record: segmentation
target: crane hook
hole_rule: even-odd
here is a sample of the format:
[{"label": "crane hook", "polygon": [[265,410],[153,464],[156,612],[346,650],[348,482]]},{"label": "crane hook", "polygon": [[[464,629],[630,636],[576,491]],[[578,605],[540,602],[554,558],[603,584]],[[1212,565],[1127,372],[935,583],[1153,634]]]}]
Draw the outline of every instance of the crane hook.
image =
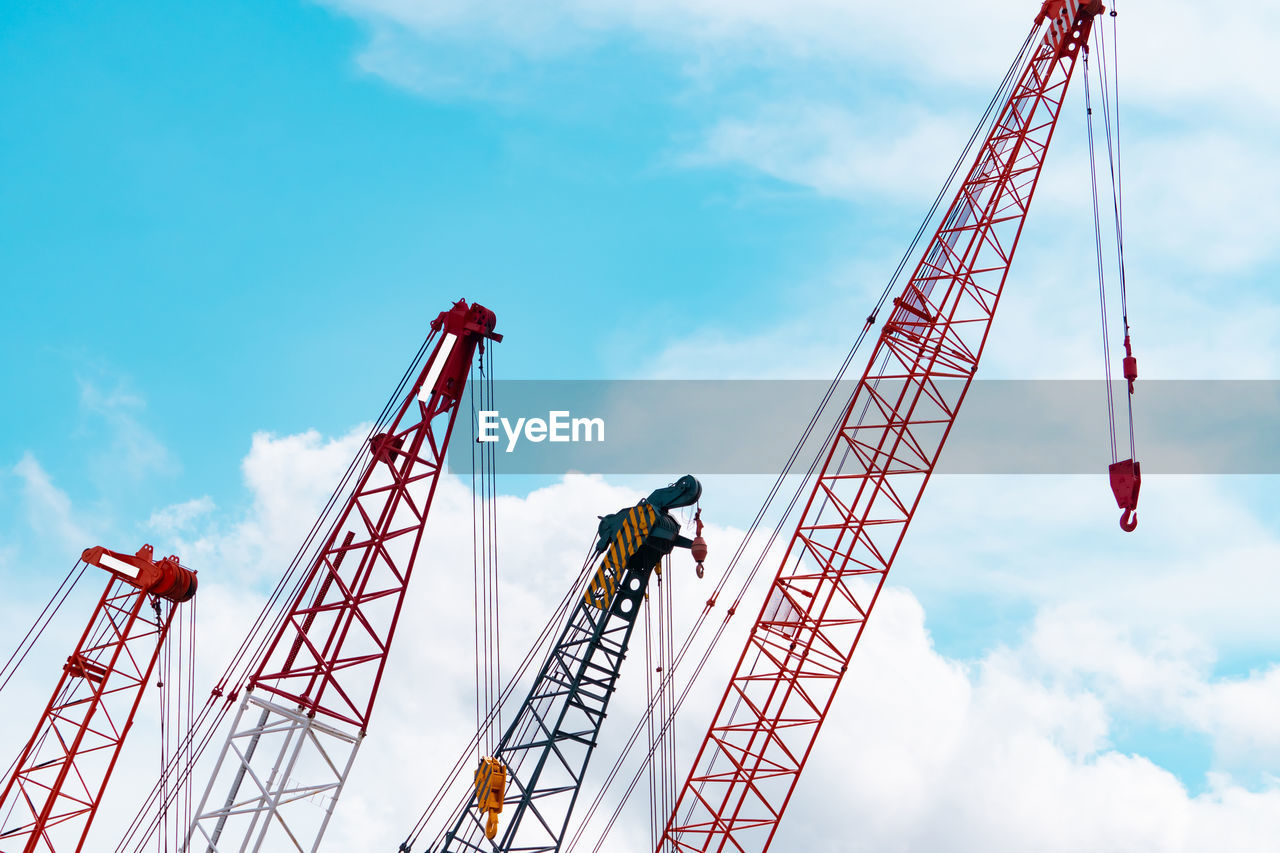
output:
[{"label": "crane hook", "polygon": [[1138,502],[1141,484],[1141,469],[1139,463],[1131,459],[1114,463],[1109,466],[1109,479],[1117,505],[1123,513],[1119,523],[1124,532],[1132,532],[1137,526],[1136,509]]},{"label": "crane hook", "polygon": [[696,537],[693,541],[691,547],[691,551],[696,563],[696,574],[699,579],[704,578],[704,561],[708,554],[708,549],[707,544],[702,535],[703,529],[703,523],[701,519],[700,506],[695,513],[696,533]]}]

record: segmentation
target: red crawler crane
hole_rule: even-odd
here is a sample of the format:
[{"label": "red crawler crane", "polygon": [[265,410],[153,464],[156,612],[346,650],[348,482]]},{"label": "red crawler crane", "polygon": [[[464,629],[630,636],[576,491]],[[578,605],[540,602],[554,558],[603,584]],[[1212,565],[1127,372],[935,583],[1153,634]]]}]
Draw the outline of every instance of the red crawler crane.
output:
[{"label": "red crawler crane", "polygon": [[195,573],[181,565],[175,555],[154,562],[152,546],[146,544],[133,556],[94,547],[83,552],[84,562],[106,570],[111,578],[73,653],[68,657],[58,684],[32,736],[22,752],[0,798],[0,815],[14,814],[0,831],[0,850],[27,853],[39,851],[81,851],[122,746],[171,625],[177,605],[194,597],[197,585]]},{"label": "red crawler crane", "polygon": [[500,341],[493,312],[461,300],[431,323],[435,347],[384,431],[372,437],[356,485],[249,679],[236,718],[187,835],[186,849],[195,853],[222,851],[313,851],[318,848],[368,725],[407,588],[472,363],[484,340]]},{"label": "red crawler crane", "polygon": [[[1094,18],[1105,10],[1100,2],[1045,1],[1027,45],[1033,51],[918,266],[897,297],[835,438],[729,684],[664,830],[658,851],[764,851],[769,847],[977,368],[1077,60],[1086,49]],[[1115,488],[1128,523],[1137,497],[1136,466],[1130,460],[1121,473],[1133,477]]]}]

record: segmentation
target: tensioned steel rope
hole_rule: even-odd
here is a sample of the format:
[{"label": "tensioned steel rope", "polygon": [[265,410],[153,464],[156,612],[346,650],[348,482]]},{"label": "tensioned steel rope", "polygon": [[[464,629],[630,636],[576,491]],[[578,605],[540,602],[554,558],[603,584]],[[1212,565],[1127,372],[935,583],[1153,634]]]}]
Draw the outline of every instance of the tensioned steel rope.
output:
[{"label": "tensioned steel rope", "polygon": [[[1124,254],[1122,174],[1119,159],[1119,107],[1118,78],[1114,98],[1110,91],[1104,26],[1094,31],[1096,51],[1100,59],[1099,84],[1110,184],[1118,281],[1126,357],[1130,354],[1130,336]],[[1114,464],[1119,458],[1119,447],[1117,421],[1113,396],[1109,313],[1107,307],[1107,295],[1102,218],[1099,186],[1090,65],[1091,50],[1083,53],[1084,69],[1087,137],[1091,182],[1091,191],[1101,327],[1111,459]],[[1127,405],[1127,427],[1131,458],[1136,458],[1136,441],[1134,425],[1132,389],[1124,395]],[[1116,41],[1114,34],[1116,13],[1113,9],[1113,55]],[[1115,130],[1113,135],[1113,109],[1115,113]]]},{"label": "tensioned steel rope", "polygon": [[[230,660],[198,715],[186,733],[170,764],[181,754],[185,763],[181,766],[171,766],[146,796],[117,846],[117,853],[130,849],[140,853],[150,837],[157,831],[161,814],[170,806],[161,789],[163,779],[176,779],[186,783],[203,753],[228,713],[253,661],[259,657],[288,614],[283,605],[296,597],[307,578],[303,568],[331,535],[333,510],[345,496],[357,472],[361,469],[368,443],[383,427],[401,399],[406,388],[420,370],[421,363],[437,335],[435,331],[428,333],[345,471],[281,577]],[[327,532],[323,538],[319,537],[321,531]]]},{"label": "tensioned steel rope", "polygon": [[2,693],[15,673],[25,660],[31,649],[50,623],[84,573],[87,566],[78,558],[43,607],[6,662],[0,669],[0,693]]},{"label": "tensioned steel rope", "polygon": [[[432,796],[399,848],[400,851],[410,851],[417,843],[422,833],[433,820],[459,773],[478,748],[486,725],[494,722],[500,708],[512,696],[534,661],[540,660],[578,598],[580,590],[590,574],[594,563],[596,537],[594,533],[589,540],[581,568],[567,592],[546,622],[532,644],[530,649],[509,679],[506,685],[471,739],[462,750],[450,771]],[[469,793],[460,807],[465,808],[470,799]]]},{"label": "tensioned steel rope", "polygon": [[[997,109],[1007,98],[1034,43],[1038,30],[1033,27],[1006,73],[938,194],[892,274],[875,306],[810,420],[730,562],[715,592],[676,656],[670,672],[664,673],[664,678],[672,678],[703,628],[707,615],[729,580],[766,514],[858,352],[919,244],[943,204],[978,140],[983,137],[992,122]],[[676,701],[672,716],[678,711],[709,658],[735,610],[751,584],[821,461],[823,448],[830,443],[839,427],[838,421],[830,429],[825,442],[816,451],[805,475],[797,485],[785,511],[771,533],[734,600]],[[593,800],[570,843],[570,849],[575,849],[643,730],[643,719],[637,726],[618,760],[610,771],[606,782]],[[599,851],[653,755],[652,750],[642,761],[594,848]],[[660,732],[670,725],[671,719],[664,719]],[[655,708],[651,704],[644,716],[652,715]]]},{"label": "tensioned steel rope", "polygon": [[[1113,31],[1111,46],[1111,66],[1109,71],[1104,27],[1098,27],[1094,32],[1100,60],[1100,94],[1102,101],[1104,126],[1111,180],[1117,268],[1123,330],[1127,354],[1130,335],[1124,241],[1123,183],[1121,156],[1120,112],[1117,11],[1113,2],[1110,14]],[[1136,458],[1136,444],[1133,419],[1133,406],[1132,393],[1126,396],[1128,410],[1130,458]]]}]

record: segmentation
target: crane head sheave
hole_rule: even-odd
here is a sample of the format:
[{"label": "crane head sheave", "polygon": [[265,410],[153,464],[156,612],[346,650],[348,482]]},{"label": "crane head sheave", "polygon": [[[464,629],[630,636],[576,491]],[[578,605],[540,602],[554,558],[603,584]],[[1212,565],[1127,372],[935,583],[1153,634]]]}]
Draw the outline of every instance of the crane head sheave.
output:
[{"label": "crane head sheave", "polygon": [[[679,535],[680,525],[669,515],[669,510],[693,506],[699,501],[702,493],[701,483],[691,475],[684,475],[670,485],[657,489],[637,504],[601,518],[598,530],[599,537],[596,547],[597,554],[603,554],[615,544],[627,547],[626,536],[619,540],[618,533],[626,531],[629,522],[635,525],[648,525],[643,539],[622,561],[627,569],[649,569],[676,547],[694,549],[695,541]],[[705,543],[697,560],[700,577],[702,560],[705,556]]]}]

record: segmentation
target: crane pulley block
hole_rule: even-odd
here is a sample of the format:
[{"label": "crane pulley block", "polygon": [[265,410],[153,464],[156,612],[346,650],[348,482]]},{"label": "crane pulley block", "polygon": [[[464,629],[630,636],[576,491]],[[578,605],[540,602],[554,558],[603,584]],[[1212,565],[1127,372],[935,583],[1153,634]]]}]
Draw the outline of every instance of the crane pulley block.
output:
[{"label": "crane pulley block", "polygon": [[1036,25],[1038,26],[1047,20],[1051,22],[1044,38],[1044,46],[1053,51],[1056,58],[1072,56],[1082,47],[1087,45],[1094,18],[1105,11],[1105,5],[1099,0],[1045,0]]},{"label": "crane pulley block", "polygon": [[475,781],[477,808],[481,813],[486,815],[485,835],[490,841],[496,837],[498,826],[498,816],[502,811],[504,801],[507,777],[507,769],[500,759],[491,756],[481,759],[475,775]]},{"label": "crane pulley block", "polygon": [[154,551],[151,545],[145,544],[133,555],[112,551],[100,546],[85,549],[82,555],[83,562],[106,570],[109,574],[142,591],[174,603],[186,602],[194,597],[198,584],[195,572],[181,565],[179,556],[171,555],[159,560],[154,560]]},{"label": "crane pulley block", "polygon": [[680,525],[666,510],[693,505],[701,497],[701,484],[692,476],[686,475],[667,487],[656,490],[636,505],[602,517],[599,524],[596,551],[605,555],[592,579],[584,596],[588,604],[603,610],[610,608],[626,571],[647,573],[675,548],[692,548],[694,541],[679,535]]},{"label": "crane pulley block", "polygon": [[696,563],[696,574],[700,579],[705,575],[704,562],[708,555],[708,546],[703,535],[703,525],[699,508],[695,514],[696,534],[691,545],[691,553]]},{"label": "crane pulley block", "polygon": [[501,343],[503,336],[493,331],[496,325],[496,317],[493,312],[476,303],[469,304],[464,300],[460,300],[449,310],[441,313],[431,325],[433,332],[441,332],[440,350],[435,354],[431,368],[420,388],[421,399],[425,403],[432,394],[439,394],[455,401],[460,399],[466,383],[466,375],[471,366],[475,350],[483,350],[485,339]]},{"label": "crane pulley block", "polygon": [[1132,459],[1115,462],[1109,466],[1110,483],[1118,506],[1124,511],[1120,521],[1121,528],[1127,532],[1132,532],[1137,526],[1136,510],[1141,484],[1141,475],[1140,464]]}]

